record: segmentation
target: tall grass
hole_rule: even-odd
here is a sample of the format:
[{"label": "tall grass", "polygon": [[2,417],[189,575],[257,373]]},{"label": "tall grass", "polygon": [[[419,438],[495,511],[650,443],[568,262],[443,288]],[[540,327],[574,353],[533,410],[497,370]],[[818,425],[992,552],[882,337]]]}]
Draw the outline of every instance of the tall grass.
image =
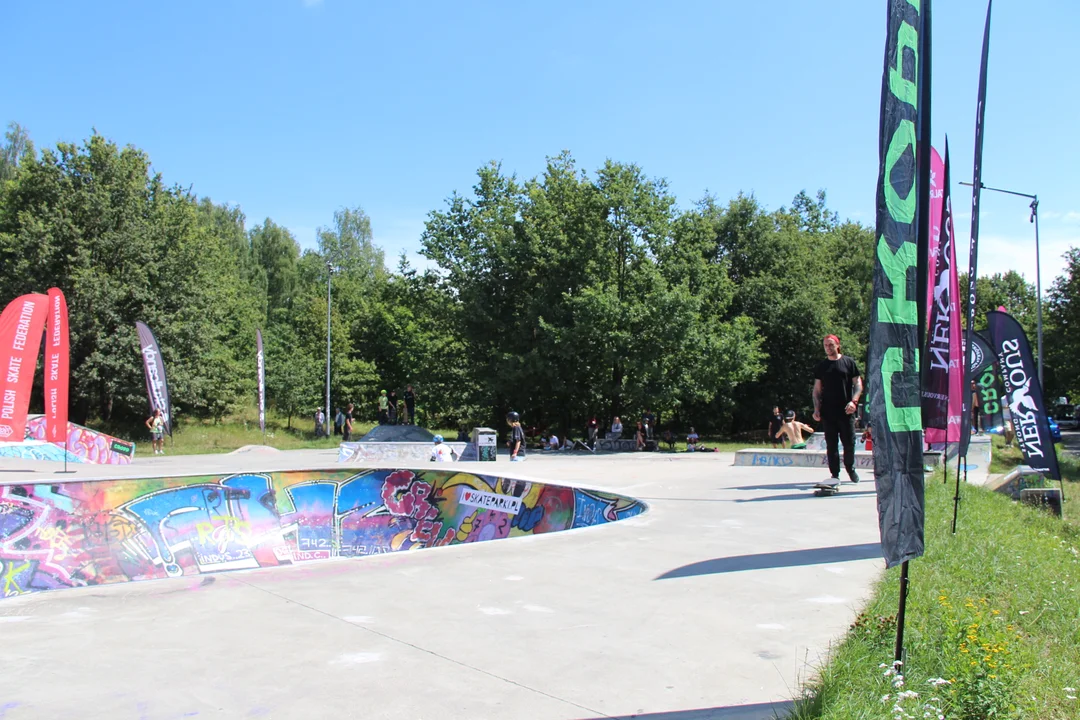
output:
[{"label": "tall grass", "polygon": [[[1011,718],[1061,720],[1080,718],[1080,560],[1080,527],[979,487],[963,487],[957,534],[951,534],[953,484],[944,485],[939,474],[936,482],[928,477],[926,497],[926,555],[911,562],[905,633],[905,661],[899,668],[892,667],[899,585],[899,567],[887,571],[874,590],[873,597],[814,680],[808,684],[788,717],[800,719],[909,718]],[[1066,496],[1078,497],[1080,482],[1066,482]],[[1067,515],[1076,503],[1066,504]]]}]

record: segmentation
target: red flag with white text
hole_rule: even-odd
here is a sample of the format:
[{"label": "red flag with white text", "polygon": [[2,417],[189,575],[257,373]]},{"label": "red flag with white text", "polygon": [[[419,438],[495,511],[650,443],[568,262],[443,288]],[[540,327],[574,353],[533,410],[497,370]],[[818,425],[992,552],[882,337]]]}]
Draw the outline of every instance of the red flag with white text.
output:
[{"label": "red flag with white text", "polygon": [[22,442],[25,438],[25,432],[30,395],[47,312],[48,296],[40,294],[27,294],[10,302],[0,316],[0,442]]}]

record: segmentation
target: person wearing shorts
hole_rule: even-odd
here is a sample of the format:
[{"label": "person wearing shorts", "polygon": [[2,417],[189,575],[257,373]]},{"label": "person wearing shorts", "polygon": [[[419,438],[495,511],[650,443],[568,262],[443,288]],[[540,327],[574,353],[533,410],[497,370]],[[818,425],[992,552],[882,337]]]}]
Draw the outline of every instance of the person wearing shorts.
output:
[{"label": "person wearing shorts", "polygon": [[791,449],[796,450],[801,450],[806,448],[806,443],[803,437],[803,431],[810,435],[815,431],[812,427],[801,422],[796,419],[796,413],[792,410],[788,410],[784,416],[784,420],[780,428],[773,437],[774,441],[782,437],[791,443]]},{"label": "person wearing shorts", "polygon": [[160,408],[155,408],[153,415],[147,419],[146,425],[151,432],[152,438],[152,446],[155,455],[164,455],[163,444],[163,440],[165,429],[164,417]]}]

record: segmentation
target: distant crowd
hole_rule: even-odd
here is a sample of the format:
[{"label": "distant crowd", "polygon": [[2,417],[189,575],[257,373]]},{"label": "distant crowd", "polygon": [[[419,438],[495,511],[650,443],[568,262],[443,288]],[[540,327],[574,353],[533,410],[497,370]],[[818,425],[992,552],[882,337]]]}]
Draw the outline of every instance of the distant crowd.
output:
[{"label": "distant crowd", "polygon": [[[381,390],[375,401],[375,408],[379,425],[414,425],[416,416],[416,394],[411,383],[405,387],[400,400],[395,390]],[[333,419],[333,432],[335,436],[341,436],[344,442],[351,441],[352,435],[355,407],[354,403],[349,403],[344,409],[336,407]],[[326,414],[320,406],[313,415],[315,438],[329,437]]]}]

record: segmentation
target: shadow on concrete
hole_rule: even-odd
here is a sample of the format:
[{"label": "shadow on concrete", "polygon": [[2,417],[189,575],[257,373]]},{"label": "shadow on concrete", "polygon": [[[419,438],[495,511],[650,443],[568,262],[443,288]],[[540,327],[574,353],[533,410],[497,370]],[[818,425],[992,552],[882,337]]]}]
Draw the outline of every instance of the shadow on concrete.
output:
[{"label": "shadow on concrete", "polygon": [[[806,491],[799,494],[776,495],[754,498],[735,499],[731,502],[738,503],[743,503],[764,502],[801,499],[810,498],[815,498],[812,492],[812,487],[808,487]],[[845,497],[851,498],[868,495],[875,495],[877,491],[873,489],[860,491],[853,490],[854,486],[849,484],[841,485],[841,490],[837,493],[826,498],[819,498],[823,500],[834,500]],[[786,486],[788,489],[792,486]]]},{"label": "shadow on concrete", "polygon": [[683,566],[667,572],[654,579],[658,580],[753,570],[823,564],[881,558],[881,550],[879,542],[863,544],[746,555],[710,559]]},{"label": "shadow on concrete", "polygon": [[[674,711],[616,716],[602,716],[611,720],[773,720],[794,709],[794,702],[790,701],[779,702]],[[600,718],[590,718],[586,720],[600,720]]]},{"label": "shadow on concrete", "polygon": [[788,482],[790,483],[764,484],[741,486],[737,486],[729,488],[717,488],[723,490],[744,490],[748,491],[755,490],[780,490],[803,489],[808,489],[813,488],[814,482]]}]

